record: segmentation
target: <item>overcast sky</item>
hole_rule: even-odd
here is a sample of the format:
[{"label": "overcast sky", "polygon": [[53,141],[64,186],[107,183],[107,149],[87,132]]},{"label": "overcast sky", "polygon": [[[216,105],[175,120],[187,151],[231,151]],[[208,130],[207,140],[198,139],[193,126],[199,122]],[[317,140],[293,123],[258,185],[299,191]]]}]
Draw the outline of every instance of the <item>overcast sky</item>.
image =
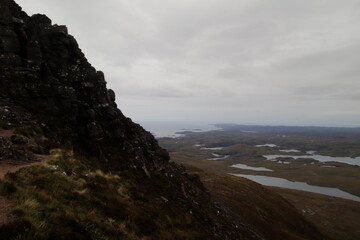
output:
[{"label": "overcast sky", "polygon": [[104,72],[109,87],[115,91],[119,108],[135,121],[152,120],[177,120],[255,124],[314,125],[331,126],[360,126],[360,0],[147,0],[16,0],[28,14],[44,13],[56,23],[67,26],[70,34],[74,36],[91,64],[97,69]]}]

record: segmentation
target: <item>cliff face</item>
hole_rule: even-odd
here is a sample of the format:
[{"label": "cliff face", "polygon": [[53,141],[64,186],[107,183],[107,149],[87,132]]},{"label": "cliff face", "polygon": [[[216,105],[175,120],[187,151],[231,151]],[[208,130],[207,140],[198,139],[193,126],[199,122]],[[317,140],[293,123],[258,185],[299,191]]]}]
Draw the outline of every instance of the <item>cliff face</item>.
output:
[{"label": "cliff face", "polygon": [[74,38],[69,35],[65,26],[52,25],[51,20],[43,15],[28,16],[13,0],[0,0],[0,163],[16,164],[20,161],[30,162],[43,160],[47,161],[5,176],[0,182],[0,194],[6,198],[0,197],[0,201],[10,201],[6,204],[13,207],[9,214],[14,215],[11,221],[0,225],[0,238],[7,239],[185,239],[261,239],[240,221],[237,225],[229,219],[225,210],[218,204],[214,203],[198,177],[186,174],[185,169],[169,162],[168,153],[160,147],[152,135],[123,115],[116,105],[114,92],[107,89],[103,73],[98,71],[89,64]]},{"label": "cliff face", "polygon": [[35,115],[42,125],[47,128],[53,139],[62,144],[80,150],[84,150],[89,154],[95,154],[104,166],[119,167],[127,167],[134,164],[152,168],[157,167],[168,160],[168,154],[160,148],[152,135],[123,115],[116,105],[114,92],[107,89],[103,73],[98,71],[89,64],[74,38],[68,34],[65,26],[52,25],[50,19],[43,15],[27,16],[13,1],[1,0],[0,17],[0,74],[0,88],[2,98],[10,98],[18,103]]}]

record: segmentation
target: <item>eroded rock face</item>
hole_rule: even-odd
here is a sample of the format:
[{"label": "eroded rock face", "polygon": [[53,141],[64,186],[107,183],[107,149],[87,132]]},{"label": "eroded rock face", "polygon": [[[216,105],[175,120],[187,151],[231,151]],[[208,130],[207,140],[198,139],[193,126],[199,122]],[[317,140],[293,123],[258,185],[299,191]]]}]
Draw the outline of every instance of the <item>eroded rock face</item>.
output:
[{"label": "eroded rock face", "polygon": [[51,20],[44,15],[37,14],[30,17],[25,14],[17,4],[9,0],[0,0],[0,97],[14,99],[33,114],[40,116],[40,120],[51,129],[52,138],[67,146],[94,154],[105,164],[111,164],[114,168],[114,162],[118,163],[119,168],[136,165],[154,168],[169,160],[167,152],[160,148],[152,135],[123,115],[115,103],[115,92],[107,89],[104,74],[90,65],[73,37],[69,35],[65,26],[52,25]]}]

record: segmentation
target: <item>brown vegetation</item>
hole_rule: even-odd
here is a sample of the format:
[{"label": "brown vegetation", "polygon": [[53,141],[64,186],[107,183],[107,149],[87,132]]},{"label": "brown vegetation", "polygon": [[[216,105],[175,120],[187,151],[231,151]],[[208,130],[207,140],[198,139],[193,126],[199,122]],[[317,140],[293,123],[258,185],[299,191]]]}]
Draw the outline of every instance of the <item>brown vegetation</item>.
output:
[{"label": "brown vegetation", "polygon": [[[229,176],[228,173],[252,174],[279,177],[291,180],[306,182],[315,185],[339,188],[359,196],[360,190],[360,167],[334,162],[323,164],[310,159],[296,160],[286,159],[292,164],[281,164],[271,161],[267,161],[260,156],[267,154],[281,154],[276,148],[262,147],[254,147],[258,144],[271,143],[279,144],[278,140],[286,146],[285,150],[293,148],[307,150],[316,148],[322,142],[328,144],[326,152],[332,152],[335,157],[337,152],[355,152],[355,146],[360,144],[357,135],[351,135],[343,138],[344,140],[329,136],[327,141],[325,136],[320,137],[312,136],[289,136],[285,138],[270,134],[265,134],[220,132],[189,135],[178,139],[164,138],[159,140],[161,145],[170,150],[170,154],[173,161],[188,166],[191,171],[199,173],[211,193],[220,199],[227,205],[231,206],[234,211],[243,216],[249,221],[262,226],[261,229],[267,230],[270,236],[280,236],[276,229],[282,229],[282,234],[292,234],[285,230],[289,227],[287,222],[295,222],[290,215],[280,218],[285,221],[284,226],[275,220],[260,222],[265,218],[259,214],[250,214],[257,211],[247,213],[248,209],[263,209],[259,212],[275,211],[276,214],[280,214],[284,208],[280,201],[272,197],[275,193],[279,194],[297,209],[297,214],[302,215],[311,222],[325,235],[330,236],[334,239],[342,240],[346,239],[351,240],[359,239],[360,217],[360,203],[349,200],[318,194],[288,189],[260,186],[242,178]],[[229,166],[240,163],[255,167],[264,167],[274,170],[273,172],[264,172],[233,168]],[[210,161],[206,160],[212,157],[213,152],[224,155],[228,154],[232,156],[224,160]],[[211,151],[202,149],[194,144],[202,144],[209,147],[224,146],[221,150]],[[253,199],[254,192],[263,199]],[[243,205],[251,199],[252,207]],[[261,191],[266,194],[262,195],[255,191]],[[268,206],[266,201],[273,202]],[[275,216],[273,213],[264,216]],[[328,165],[334,167],[322,167]],[[316,141],[311,142],[309,138]]]}]

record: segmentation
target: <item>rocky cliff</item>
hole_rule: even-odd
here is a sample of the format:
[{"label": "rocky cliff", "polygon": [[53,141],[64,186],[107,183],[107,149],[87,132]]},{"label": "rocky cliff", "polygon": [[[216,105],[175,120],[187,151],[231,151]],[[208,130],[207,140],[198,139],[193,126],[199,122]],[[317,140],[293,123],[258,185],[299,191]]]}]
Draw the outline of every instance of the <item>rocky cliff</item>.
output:
[{"label": "rocky cliff", "polygon": [[221,239],[262,239],[242,221],[233,222],[222,207],[214,202],[197,177],[186,174],[184,168],[168,162],[169,158],[168,153],[160,147],[152,135],[123,115],[116,105],[114,92],[107,89],[104,74],[90,65],[78,45],[65,26],[53,25],[48,17],[39,14],[29,17],[13,0],[0,0],[0,144],[0,162],[10,162],[23,161],[34,162],[43,160],[43,162],[7,175],[0,183],[0,194],[6,197],[10,207],[9,214],[13,216],[9,221],[2,224],[0,230],[0,239]]},{"label": "rocky cliff", "polygon": [[168,157],[167,153],[159,147],[154,137],[122,114],[116,105],[114,92],[107,89],[103,73],[97,70],[89,64],[74,38],[69,35],[65,26],[52,25],[51,20],[44,15],[27,16],[13,1],[2,0],[0,11],[1,36],[0,49],[0,68],[1,72],[0,89],[2,98],[10,98],[18,103],[35,115],[41,124],[51,130],[52,138],[64,145],[85,150],[89,154],[95,154],[99,160],[113,168],[113,161],[124,167],[135,164],[152,168],[167,161]]}]

